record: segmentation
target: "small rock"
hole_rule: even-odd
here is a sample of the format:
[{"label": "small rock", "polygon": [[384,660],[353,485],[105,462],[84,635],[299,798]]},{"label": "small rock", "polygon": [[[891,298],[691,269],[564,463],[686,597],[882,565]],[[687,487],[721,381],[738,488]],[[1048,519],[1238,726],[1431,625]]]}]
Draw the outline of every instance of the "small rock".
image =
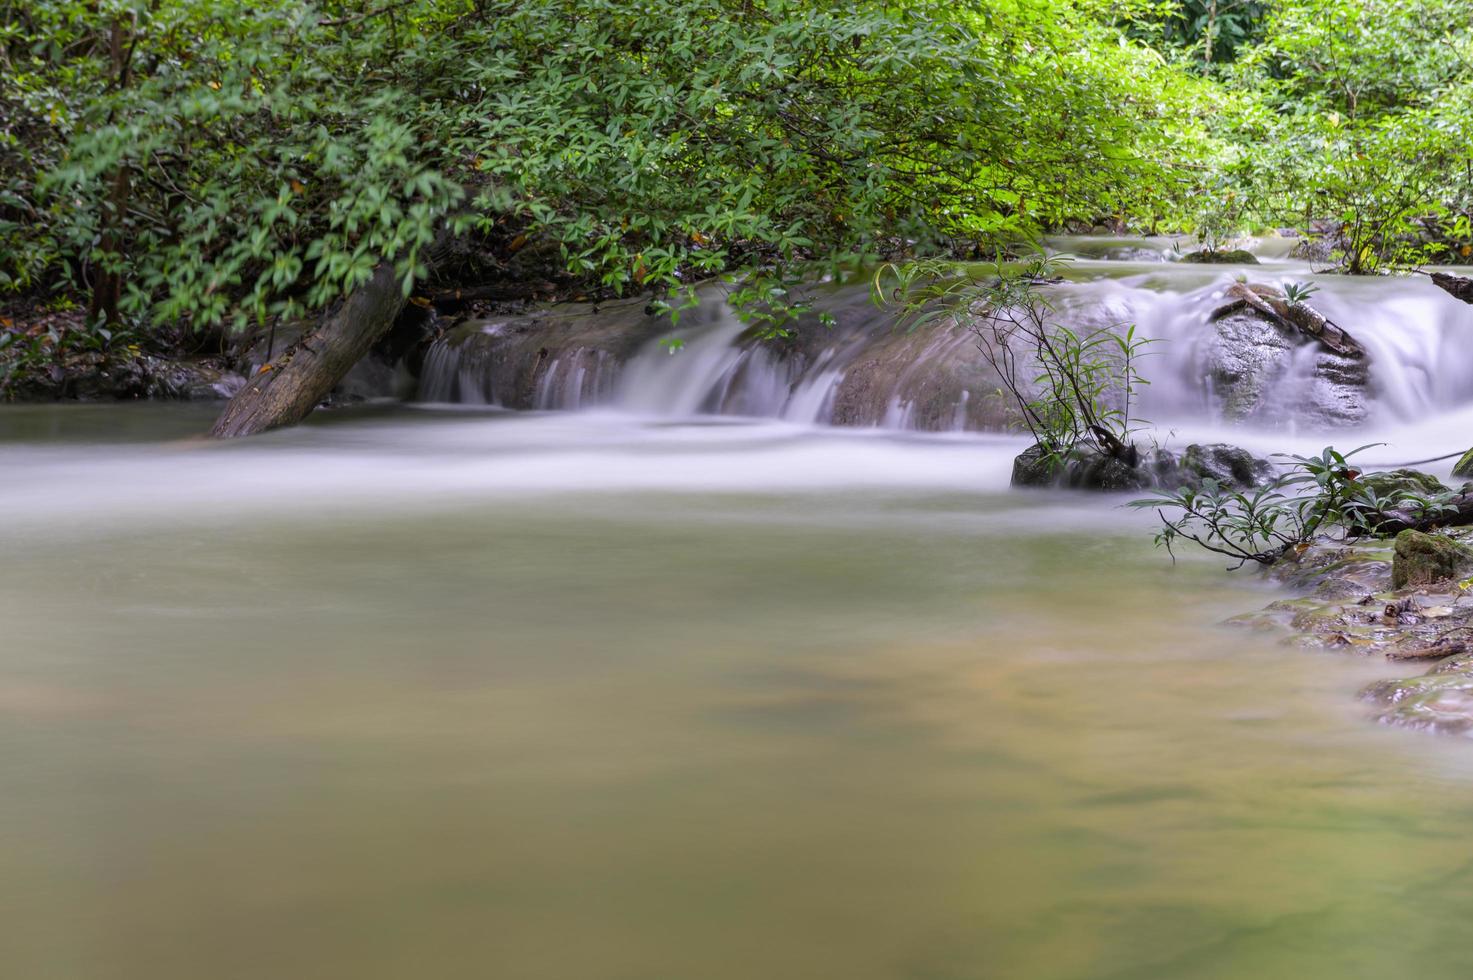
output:
[{"label": "small rock", "polygon": [[1455,466],[1451,475],[1464,479],[1473,479],[1473,448],[1464,454]]}]

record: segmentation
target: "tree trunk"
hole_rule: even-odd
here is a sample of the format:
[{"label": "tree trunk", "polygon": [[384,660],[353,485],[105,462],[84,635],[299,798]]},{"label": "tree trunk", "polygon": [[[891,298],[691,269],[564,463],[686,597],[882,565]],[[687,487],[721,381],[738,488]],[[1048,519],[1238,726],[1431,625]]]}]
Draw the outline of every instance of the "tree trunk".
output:
[{"label": "tree trunk", "polygon": [[[123,281],[122,271],[126,232],[125,225],[130,195],[129,164],[125,158],[120,160],[110,183],[110,190],[101,218],[101,229],[97,252],[99,259],[89,304],[88,319],[106,321],[111,328],[117,320]],[[131,66],[136,34],[130,41],[124,21],[120,17],[113,19],[109,37],[109,50],[114,73],[113,85],[119,93],[130,87],[132,74]],[[115,114],[109,113],[109,125],[115,120]]]},{"label": "tree trunk", "polygon": [[403,284],[390,263],[379,264],[371,278],[354,290],[337,310],[315,330],[248,379],[247,384],[228,403],[209,433],[212,437],[225,438],[250,435],[300,422],[326,397],[348,371],[388,332],[405,303]]},{"label": "tree trunk", "polygon": [[1456,494],[1449,502],[1451,509],[1435,516],[1424,517],[1406,509],[1394,509],[1383,512],[1376,527],[1377,533],[1386,537],[1407,529],[1427,531],[1440,527],[1455,527],[1473,524],[1473,491]]}]

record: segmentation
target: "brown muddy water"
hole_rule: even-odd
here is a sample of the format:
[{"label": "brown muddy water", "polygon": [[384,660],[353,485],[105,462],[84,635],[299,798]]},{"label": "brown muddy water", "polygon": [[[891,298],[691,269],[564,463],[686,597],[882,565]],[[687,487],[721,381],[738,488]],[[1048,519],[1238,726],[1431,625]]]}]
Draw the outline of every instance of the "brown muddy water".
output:
[{"label": "brown muddy water", "polygon": [[1398,670],[1380,662],[1298,651],[1214,624],[1271,600],[1269,587],[1206,560],[1173,564],[1151,548],[1145,517],[1106,499],[1007,493],[1012,440],[827,431],[749,422],[686,424],[597,415],[534,416],[399,409],[339,413],[298,430],[226,447],[187,442],[209,409],[75,406],[0,410],[0,975],[25,980],[292,980],[493,977],[521,980],[1122,978],[1467,978],[1473,969],[1473,745],[1372,726],[1353,691]]}]

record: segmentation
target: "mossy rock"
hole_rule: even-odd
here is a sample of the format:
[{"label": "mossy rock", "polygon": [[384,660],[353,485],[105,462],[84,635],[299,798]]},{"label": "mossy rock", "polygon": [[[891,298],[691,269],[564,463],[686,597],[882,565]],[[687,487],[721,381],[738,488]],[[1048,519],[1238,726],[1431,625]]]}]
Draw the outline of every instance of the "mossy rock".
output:
[{"label": "mossy rock", "polygon": [[1374,490],[1378,497],[1386,498],[1397,492],[1411,492],[1425,497],[1447,492],[1451,489],[1435,477],[1421,471],[1406,468],[1375,472],[1361,475],[1357,481]]},{"label": "mossy rock", "polygon": [[1182,256],[1181,261],[1189,263],[1218,264],[1259,264],[1257,257],[1247,250],[1241,249],[1218,250],[1208,249],[1202,249]]},{"label": "mossy rock", "polygon": [[1473,449],[1471,449],[1462,456],[1452,471],[1452,475],[1459,478],[1473,480]]},{"label": "mossy rock", "polygon": [[1395,589],[1426,585],[1459,577],[1473,569],[1473,550],[1445,536],[1428,534],[1409,529],[1398,534],[1395,540],[1392,567],[1392,584]]}]

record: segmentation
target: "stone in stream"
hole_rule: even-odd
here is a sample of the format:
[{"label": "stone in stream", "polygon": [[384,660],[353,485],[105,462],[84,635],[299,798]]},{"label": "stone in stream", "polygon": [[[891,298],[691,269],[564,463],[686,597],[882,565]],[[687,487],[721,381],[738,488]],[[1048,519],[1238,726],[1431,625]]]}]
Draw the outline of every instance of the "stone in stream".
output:
[{"label": "stone in stream", "polygon": [[1399,533],[1395,540],[1392,570],[1392,587],[1398,589],[1413,586],[1429,585],[1456,578],[1473,569],[1473,550],[1448,537],[1408,529]]},{"label": "stone in stream", "polygon": [[1187,479],[1181,485],[1200,486],[1203,479],[1210,478],[1216,481],[1220,487],[1228,489],[1250,489],[1267,483],[1274,476],[1274,467],[1268,460],[1257,457],[1240,447],[1219,443],[1204,445],[1194,444],[1188,446],[1181,458],[1179,466],[1181,473]]},{"label": "stone in stream", "polygon": [[209,401],[229,398],[246,382],[242,376],[227,369],[219,359],[171,359],[145,353],[89,351],[70,357],[47,372],[34,372],[10,389],[10,397],[24,401],[76,400],[88,402],[97,401],[151,399],[187,401]]},{"label": "stone in stream", "polygon": [[1431,496],[1448,492],[1449,488],[1434,476],[1418,470],[1407,468],[1401,468],[1393,470],[1367,473],[1358,477],[1358,482],[1373,490],[1377,496],[1384,499],[1399,493],[1409,493],[1424,496]]},{"label": "stone in stream", "polygon": [[1194,252],[1183,255],[1180,261],[1188,263],[1213,264],[1259,264],[1257,257],[1247,250],[1241,249],[1235,249],[1217,250],[1205,248]]},{"label": "stone in stream", "polygon": [[1262,484],[1273,476],[1273,465],[1238,447],[1225,444],[1189,445],[1181,455],[1159,448],[1142,452],[1135,467],[1092,448],[1077,448],[1061,469],[1050,462],[1040,445],[1035,444],[1015,458],[1011,482],[1014,487],[1057,487],[1103,491],[1139,490],[1156,488],[1201,487],[1205,479],[1214,479],[1224,489],[1248,489]]},{"label": "stone in stream", "polygon": [[1453,476],[1464,479],[1473,479],[1473,449],[1469,449],[1459,460],[1451,472]]},{"label": "stone in stream", "polygon": [[1093,449],[1080,448],[1073,451],[1060,467],[1058,462],[1051,459],[1040,444],[1034,444],[1014,459],[1011,482],[1014,487],[1061,487],[1105,491],[1140,490],[1157,486],[1152,468],[1144,463],[1133,467],[1124,462]]},{"label": "stone in stream", "polygon": [[[1370,379],[1365,349],[1347,332],[1303,303],[1290,303],[1278,291],[1266,286],[1235,283],[1226,290],[1226,302],[1208,317],[1214,331],[1207,344],[1206,368],[1224,419],[1236,422],[1307,422],[1318,427],[1335,428],[1359,424],[1366,419],[1366,395]],[[1309,384],[1285,384],[1297,375]]]},{"label": "stone in stream", "polygon": [[1382,707],[1375,718],[1383,724],[1443,734],[1473,735],[1473,658],[1458,650],[1427,673],[1419,676],[1375,682],[1362,691],[1361,697]]},{"label": "stone in stream", "polygon": [[[1404,665],[1431,664],[1422,674],[1378,681],[1361,690],[1361,698],[1378,706],[1372,718],[1383,724],[1437,733],[1473,736],[1473,602],[1466,601],[1462,590],[1445,574],[1448,570],[1473,568],[1473,550],[1454,537],[1403,532],[1392,547],[1386,540],[1367,539],[1350,544],[1317,543],[1302,551],[1294,550],[1270,570],[1271,577],[1306,594],[1273,602],[1260,612],[1234,617],[1227,624],[1262,631],[1287,632],[1284,643],[1306,649],[1331,650],[1383,658]],[[1394,566],[1404,566],[1409,547],[1419,553],[1424,546],[1450,558],[1426,576],[1434,581],[1393,587]]]}]

